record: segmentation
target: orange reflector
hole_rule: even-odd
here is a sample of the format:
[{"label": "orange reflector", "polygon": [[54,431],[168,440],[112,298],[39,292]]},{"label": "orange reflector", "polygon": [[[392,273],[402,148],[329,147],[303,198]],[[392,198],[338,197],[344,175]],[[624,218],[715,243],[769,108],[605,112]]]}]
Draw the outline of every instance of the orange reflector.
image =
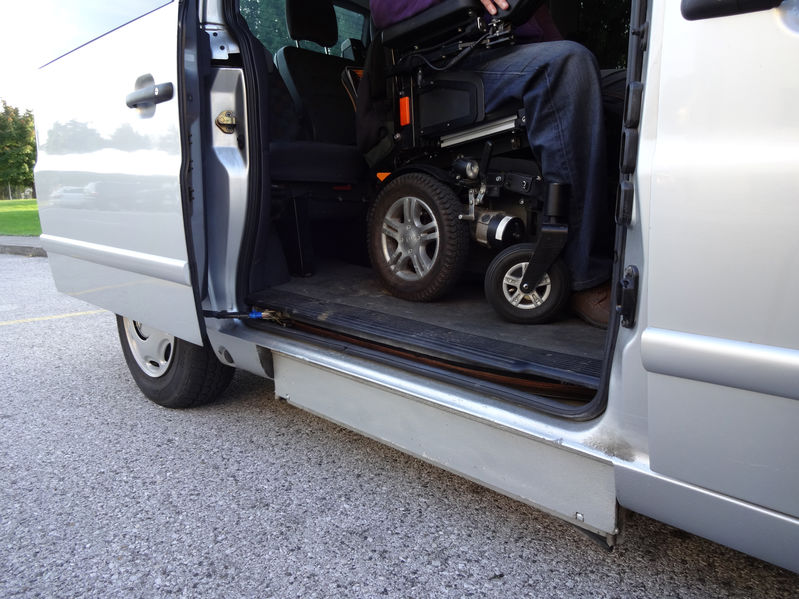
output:
[{"label": "orange reflector", "polygon": [[410,99],[408,96],[404,96],[399,99],[400,126],[404,126],[409,125],[411,121],[410,112]]},{"label": "orange reflector", "polygon": [[389,172],[378,172],[376,175],[377,177],[381,182],[385,180],[391,173]]}]

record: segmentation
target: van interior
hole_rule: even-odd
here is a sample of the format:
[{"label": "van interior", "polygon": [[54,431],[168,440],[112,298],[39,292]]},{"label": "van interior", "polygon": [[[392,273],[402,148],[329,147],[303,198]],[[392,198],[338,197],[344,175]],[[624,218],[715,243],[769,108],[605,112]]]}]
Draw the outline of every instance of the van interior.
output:
[{"label": "van interior", "polygon": [[[471,242],[466,270],[447,293],[435,301],[407,301],[386,291],[369,260],[367,222],[370,207],[383,184],[356,146],[355,105],[341,74],[363,66],[375,35],[366,0],[241,0],[231,4],[228,25],[242,49],[245,83],[257,92],[257,102],[248,107],[250,131],[256,121],[268,137],[258,185],[251,188],[238,282],[243,308],[262,311],[272,317],[247,323],[279,335],[295,336],[407,368],[409,372],[479,388],[486,394],[571,419],[584,420],[602,413],[618,318],[612,318],[608,330],[590,326],[566,310],[558,320],[545,324],[524,325],[506,321],[491,308],[484,295],[483,276],[497,250]],[[550,12],[563,37],[585,44],[597,57],[608,86],[605,101],[608,138],[608,226],[614,226],[625,69],[628,58],[630,4],[612,0],[585,3],[574,0],[551,1]],[[624,227],[616,227],[615,277],[616,281]],[[224,67],[224,60],[210,65]]]}]

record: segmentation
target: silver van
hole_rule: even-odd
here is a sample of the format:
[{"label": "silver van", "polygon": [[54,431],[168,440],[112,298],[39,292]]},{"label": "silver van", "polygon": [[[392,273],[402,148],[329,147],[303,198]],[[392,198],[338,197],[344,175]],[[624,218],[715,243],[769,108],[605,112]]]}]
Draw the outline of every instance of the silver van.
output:
[{"label": "silver van", "polygon": [[[390,243],[389,209],[372,223],[377,197],[408,169],[372,169],[356,147],[354,95],[374,41],[382,39],[384,57],[418,45],[401,31],[383,37],[371,26],[367,0],[141,0],[74,9],[80,28],[65,30],[62,50],[40,72],[43,91],[35,108],[39,155],[35,178],[45,245],[58,290],[117,313],[121,346],[133,377],[146,396],[166,407],[189,407],[216,398],[237,368],[274,379],[275,393],[284,400],[566,520],[612,547],[620,537],[623,512],[631,509],[799,573],[799,316],[799,235],[799,0],[636,0],[614,3],[551,2],[552,15],[563,33],[588,45],[605,69],[624,73],[616,136],[619,153],[608,203],[615,211],[613,315],[606,331],[566,315],[538,325],[512,322],[493,307],[482,278],[508,242],[503,231],[530,229],[537,220],[525,206],[537,178],[503,170],[503,203],[489,209],[481,192],[481,154],[444,169],[462,185],[456,217],[468,233],[468,261],[434,301],[410,301],[388,286],[379,250]],[[449,129],[458,119],[410,124],[401,113],[391,144],[429,134],[425,158],[499,136],[512,141],[522,125],[515,116]],[[465,25],[487,27],[476,0],[445,0]],[[554,274],[524,296],[533,308],[555,290]],[[419,226],[452,227],[433,208]],[[521,255],[500,274],[499,291],[516,266],[532,260]],[[446,244],[438,240],[427,255],[434,267]],[[402,280],[422,282],[426,273],[409,267]],[[423,175],[436,180],[442,168],[418,163]],[[406,107],[412,117],[424,100],[413,95]],[[402,205],[428,206],[408,191]]]}]

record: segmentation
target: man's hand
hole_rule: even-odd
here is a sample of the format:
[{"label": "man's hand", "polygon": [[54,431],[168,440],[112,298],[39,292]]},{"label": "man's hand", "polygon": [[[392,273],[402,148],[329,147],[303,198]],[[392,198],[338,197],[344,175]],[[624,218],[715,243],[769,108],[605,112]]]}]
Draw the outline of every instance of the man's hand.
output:
[{"label": "man's hand", "polygon": [[482,3],[491,15],[497,15],[497,7],[503,10],[507,10],[509,7],[507,0],[481,0]]}]

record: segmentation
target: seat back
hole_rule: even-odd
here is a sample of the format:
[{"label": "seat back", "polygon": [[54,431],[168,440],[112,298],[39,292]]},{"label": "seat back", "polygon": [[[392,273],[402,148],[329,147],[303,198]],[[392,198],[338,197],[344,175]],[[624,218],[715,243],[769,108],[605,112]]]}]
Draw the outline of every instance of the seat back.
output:
[{"label": "seat back", "polygon": [[[490,138],[497,152],[508,151],[525,143],[526,135],[518,135],[526,126],[519,112],[522,106],[507,106],[495,113],[486,113],[483,81],[473,72],[458,70],[458,63],[471,52],[478,53],[487,49],[515,43],[511,28],[526,22],[542,4],[542,0],[509,0],[509,9],[489,18],[480,0],[443,0],[401,21],[382,29],[376,39],[386,51],[368,61],[364,80],[369,81],[368,98],[359,97],[358,116],[359,145],[371,165],[383,165],[417,159],[421,152],[446,161],[448,153],[478,146]],[[391,90],[383,93],[383,78]],[[382,57],[388,66],[383,69],[378,62]]]},{"label": "seat back", "polygon": [[[307,124],[310,138],[315,141],[351,145],[355,143],[355,117],[351,103],[341,82],[341,74],[347,66],[356,66],[351,60],[298,47],[286,46],[277,51],[275,58],[275,63],[303,120]],[[334,8],[331,0],[286,0],[286,19],[289,34],[293,40],[313,42],[325,48],[332,48],[338,42],[338,27]]]}]

